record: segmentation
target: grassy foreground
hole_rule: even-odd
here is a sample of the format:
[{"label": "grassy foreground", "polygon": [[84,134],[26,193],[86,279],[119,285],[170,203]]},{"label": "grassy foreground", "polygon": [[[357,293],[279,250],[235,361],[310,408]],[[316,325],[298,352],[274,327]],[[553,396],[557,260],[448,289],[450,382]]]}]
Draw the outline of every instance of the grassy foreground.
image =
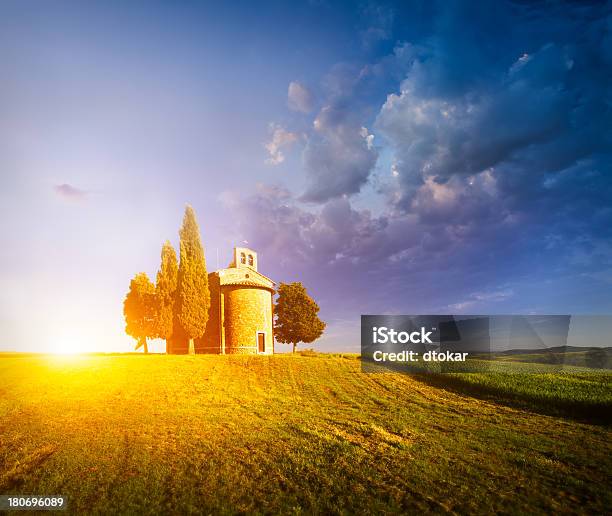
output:
[{"label": "grassy foreground", "polygon": [[0,493],[66,494],[70,512],[127,513],[217,513],[254,512],[311,513],[430,511],[529,513],[574,512],[605,513],[612,505],[612,428],[517,409],[470,397],[397,373],[363,374],[358,360],[339,357],[275,356],[271,357],[163,356],[12,357],[0,359]]},{"label": "grassy foreground", "polygon": [[[400,364],[394,369],[403,372],[412,371],[414,378],[434,386],[503,404],[541,413],[603,424],[612,424],[612,369],[595,369],[579,366],[517,361],[468,359],[465,363],[444,365],[446,373],[437,374],[441,369],[439,365],[431,365],[412,367]],[[369,371],[386,369],[368,364],[366,368]]]}]

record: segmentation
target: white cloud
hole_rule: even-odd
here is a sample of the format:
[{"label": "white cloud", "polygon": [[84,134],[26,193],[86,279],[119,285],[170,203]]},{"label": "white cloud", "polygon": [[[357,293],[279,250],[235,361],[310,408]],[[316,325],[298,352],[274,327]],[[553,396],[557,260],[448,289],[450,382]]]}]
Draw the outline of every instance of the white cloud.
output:
[{"label": "white cloud", "polygon": [[268,151],[269,155],[265,162],[271,165],[278,165],[284,161],[285,157],[281,149],[290,146],[298,140],[298,134],[290,132],[277,125],[271,124],[270,128],[272,133],[272,138],[270,142],[264,145],[267,151]]},{"label": "white cloud", "polygon": [[360,132],[361,136],[365,139],[367,147],[370,151],[373,147],[373,145],[374,135],[369,133],[368,129],[365,127],[361,127]]},{"label": "white cloud", "polygon": [[302,84],[296,81],[292,81],[289,85],[288,92],[288,105],[291,110],[307,113],[311,112],[313,108],[314,100],[311,92]]},{"label": "white cloud", "polygon": [[480,306],[485,306],[491,303],[502,302],[514,296],[514,292],[510,289],[505,289],[503,290],[496,290],[488,292],[476,292],[469,295],[468,298],[460,302],[447,305],[450,309],[456,312],[464,312],[465,310]]}]

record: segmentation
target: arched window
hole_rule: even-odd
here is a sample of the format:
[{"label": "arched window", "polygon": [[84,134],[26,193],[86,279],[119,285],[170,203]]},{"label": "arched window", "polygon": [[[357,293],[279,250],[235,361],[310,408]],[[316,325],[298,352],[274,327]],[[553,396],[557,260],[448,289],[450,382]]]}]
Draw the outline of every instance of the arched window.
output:
[{"label": "arched window", "polygon": [[248,264],[249,266],[253,266],[254,261],[253,259],[253,255],[249,254],[248,257]]},{"label": "arched window", "polygon": [[246,264],[246,257],[245,253],[242,252],[241,255],[241,262],[242,264]]}]

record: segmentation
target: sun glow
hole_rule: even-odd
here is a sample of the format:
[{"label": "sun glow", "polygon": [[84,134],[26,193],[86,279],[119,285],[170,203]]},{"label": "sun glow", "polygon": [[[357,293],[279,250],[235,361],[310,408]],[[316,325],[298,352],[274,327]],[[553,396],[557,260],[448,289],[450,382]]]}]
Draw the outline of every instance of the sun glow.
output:
[{"label": "sun glow", "polygon": [[79,335],[71,333],[63,333],[49,340],[48,351],[53,354],[67,355],[78,354],[85,351],[85,339]]}]

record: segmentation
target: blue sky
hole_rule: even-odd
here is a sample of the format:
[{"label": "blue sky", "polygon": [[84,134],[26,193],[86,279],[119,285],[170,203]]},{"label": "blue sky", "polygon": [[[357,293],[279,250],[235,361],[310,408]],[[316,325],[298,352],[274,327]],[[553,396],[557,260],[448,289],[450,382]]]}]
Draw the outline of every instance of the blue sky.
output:
[{"label": "blue sky", "polygon": [[134,343],[123,333],[122,302],[133,273],[144,271],[154,278],[162,243],[168,238],[176,245],[185,203],[192,203],[198,215],[210,271],[229,262],[232,246],[245,241],[260,253],[260,269],[276,281],[302,280],[319,303],[329,331],[316,347],[332,350],[357,349],[361,313],[558,313],[603,314],[612,312],[612,112],[612,8],[610,3],[440,2],[108,2],[4,2],[0,3],[0,192],[3,251],[0,255],[0,299],[1,349],[53,351],[76,349],[129,350]]}]

